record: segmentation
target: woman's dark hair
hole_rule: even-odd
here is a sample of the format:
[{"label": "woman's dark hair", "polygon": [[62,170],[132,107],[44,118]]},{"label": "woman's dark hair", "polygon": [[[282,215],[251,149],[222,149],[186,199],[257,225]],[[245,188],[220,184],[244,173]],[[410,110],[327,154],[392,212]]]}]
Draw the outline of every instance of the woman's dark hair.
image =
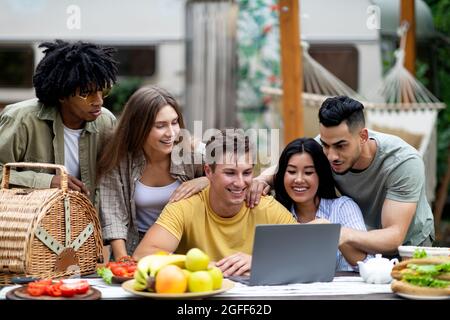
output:
[{"label": "woman's dark hair", "polygon": [[319,178],[319,184],[316,196],[320,198],[330,199],[337,198],[335,190],[335,184],[330,166],[327,158],[323,152],[321,145],[312,138],[298,138],[289,143],[283,150],[279,160],[277,172],[274,179],[275,198],[290,211],[293,201],[289,196],[284,185],[284,177],[288,163],[291,157],[296,154],[308,153],[312,158],[316,172]]},{"label": "woman's dark hair", "polygon": [[125,106],[114,132],[104,148],[97,164],[97,169],[98,177],[106,173],[119,166],[121,160],[129,154],[134,157],[142,151],[146,140],[154,124],[158,112],[164,107],[169,105],[176,111],[180,128],[185,128],[184,124],[183,117],[178,104],[174,97],[168,91],[156,86],[141,87],[130,97]]},{"label": "woman's dark hair", "polygon": [[106,87],[110,87],[115,83],[118,70],[117,67],[118,62],[113,59],[114,48],[102,47],[92,43],[80,42],[70,43],[60,40],[53,42],[46,42],[39,45],[40,48],[46,48],[43,52],[45,56],[39,63],[33,78],[33,84],[35,88],[36,96],[42,103],[55,106],[59,106],[59,99],[74,95],[78,87],[81,93],[88,93],[94,91],[100,91]]},{"label": "woman's dark hair", "polygon": [[361,103],[353,99],[346,96],[338,96],[336,97],[327,98],[322,104],[319,110],[319,119],[320,123],[326,127],[336,126],[340,125],[341,122],[346,121],[348,127],[351,132],[358,128],[365,126],[365,120],[363,111],[364,107]]}]

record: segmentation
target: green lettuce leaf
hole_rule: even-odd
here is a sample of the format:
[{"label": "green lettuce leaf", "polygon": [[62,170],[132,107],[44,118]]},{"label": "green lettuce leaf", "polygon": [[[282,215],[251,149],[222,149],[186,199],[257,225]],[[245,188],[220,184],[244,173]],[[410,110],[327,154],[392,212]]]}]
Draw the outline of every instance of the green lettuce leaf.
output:
[{"label": "green lettuce leaf", "polygon": [[434,276],[442,272],[450,272],[450,263],[443,263],[445,264],[431,265],[424,265],[412,264],[408,264],[408,268],[415,271],[420,274],[432,276]]},{"label": "green lettuce leaf", "polygon": [[112,272],[109,268],[103,267],[97,269],[97,274],[102,277],[104,281],[108,284],[111,284],[112,282],[113,273]]},{"label": "green lettuce leaf", "polygon": [[425,250],[423,249],[415,249],[414,253],[413,254],[412,258],[422,258],[427,257],[427,254]]},{"label": "green lettuce leaf", "polygon": [[412,275],[406,274],[402,279],[411,284],[423,287],[445,288],[449,286],[450,286],[450,281],[435,279],[429,276],[416,275]]}]

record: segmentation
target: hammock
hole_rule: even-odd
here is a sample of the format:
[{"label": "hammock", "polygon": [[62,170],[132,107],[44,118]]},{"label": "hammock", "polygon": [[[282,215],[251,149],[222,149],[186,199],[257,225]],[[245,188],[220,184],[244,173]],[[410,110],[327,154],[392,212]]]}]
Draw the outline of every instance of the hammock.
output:
[{"label": "hammock", "polygon": [[400,37],[400,48],[393,53],[396,60],[393,68],[387,73],[378,89],[376,90],[377,94],[381,99],[374,98],[375,103],[366,102],[368,109],[398,110],[439,110],[445,108],[445,104],[442,103],[428,90],[404,67],[404,63],[406,40],[406,34],[409,27],[407,22],[403,22],[397,32]]},{"label": "hammock", "polygon": [[428,201],[432,202],[435,198],[435,189],[437,182],[436,171],[437,117],[438,111],[447,106],[440,101],[416,79],[404,66],[406,38],[408,23],[404,21],[397,31],[400,38],[400,47],[395,53],[396,61],[392,69],[388,71],[381,84],[376,90],[379,100],[374,102],[362,102],[366,106],[367,126],[375,130],[399,136],[417,149],[422,156],[425,164],[426,190]]},{"label": "hammock", "polygon": [[[318,111],[323,101],[329,97],[341,95],[345,95],[357,100],[362,101],[366,99],[353,90],[319,63],[308,53],[309,45],[307,42],[301,41],[303,56],[303,90],[302,97],[304,110],[304,132],[305,136],[312,137],[316,136],[319,131]],[[270,87],[261,87],[260,91],[272,98],[272,102],[267,117],[268,121],[272,128],[283,128],[282,114],[283,114],[281,99],[283,93],[282,89]],[[280,141],[283,141],[282,130],[280,131]]]},{"label": "hammock", "polygon": [[[325,99],[330,96],[345,95],[362,102],[365,107],[366,124],[369,129],[397,135],[417,149],[424,159],[427,181],[426,189],[427,197],[430,202],[434,200],[435,196],[434,192],[436,184],[436,126],[437,112],[445,106],[404,68],[404,59],[407,25],[403,24],[399,29],[401,40],[400,48],[395,52],[396,62],[393,68],[387,73],[380,86],[376,91],[378,97],[369,101],[350,88],[311,57],[308,52],[309,46],[302,41],[303,55],[303,67],[304,91],[302,95],[304,110],[304,136],[315,137],[319,132],[318,110]],[[282,105],[281,100],[283,92],[280,88],[262,87],[261,91],[273,98],[269,119],[271,119],[273,128],[282,128]]]}]

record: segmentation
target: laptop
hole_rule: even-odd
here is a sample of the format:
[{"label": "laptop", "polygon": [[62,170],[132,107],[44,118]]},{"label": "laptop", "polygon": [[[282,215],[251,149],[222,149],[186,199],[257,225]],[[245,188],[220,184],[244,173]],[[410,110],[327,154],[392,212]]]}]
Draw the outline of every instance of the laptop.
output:
[{"label": "laptop", "polygon": [[251,271],[250,276],[232,276],[228,278],[252,286],[259,285],[277,285],[295,283],[330,282],[334,278],[337,259],[338,244],[340,233],[341,224],[280,224],[278,225],[257,225],[254,239]]}]

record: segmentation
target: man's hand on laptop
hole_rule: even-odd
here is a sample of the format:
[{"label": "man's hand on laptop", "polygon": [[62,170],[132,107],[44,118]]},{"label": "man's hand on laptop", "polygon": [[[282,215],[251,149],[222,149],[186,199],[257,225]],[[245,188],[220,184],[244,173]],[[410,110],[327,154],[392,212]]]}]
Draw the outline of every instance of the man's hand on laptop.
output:
[{"label": "man's hand on laptop", "polygon": [[224,277],[243,275],[249,272],[251,267],[252,256],[241,252],[232,255],[224,258],[217,262],[216,266],[220,268],[223,273]]}]

